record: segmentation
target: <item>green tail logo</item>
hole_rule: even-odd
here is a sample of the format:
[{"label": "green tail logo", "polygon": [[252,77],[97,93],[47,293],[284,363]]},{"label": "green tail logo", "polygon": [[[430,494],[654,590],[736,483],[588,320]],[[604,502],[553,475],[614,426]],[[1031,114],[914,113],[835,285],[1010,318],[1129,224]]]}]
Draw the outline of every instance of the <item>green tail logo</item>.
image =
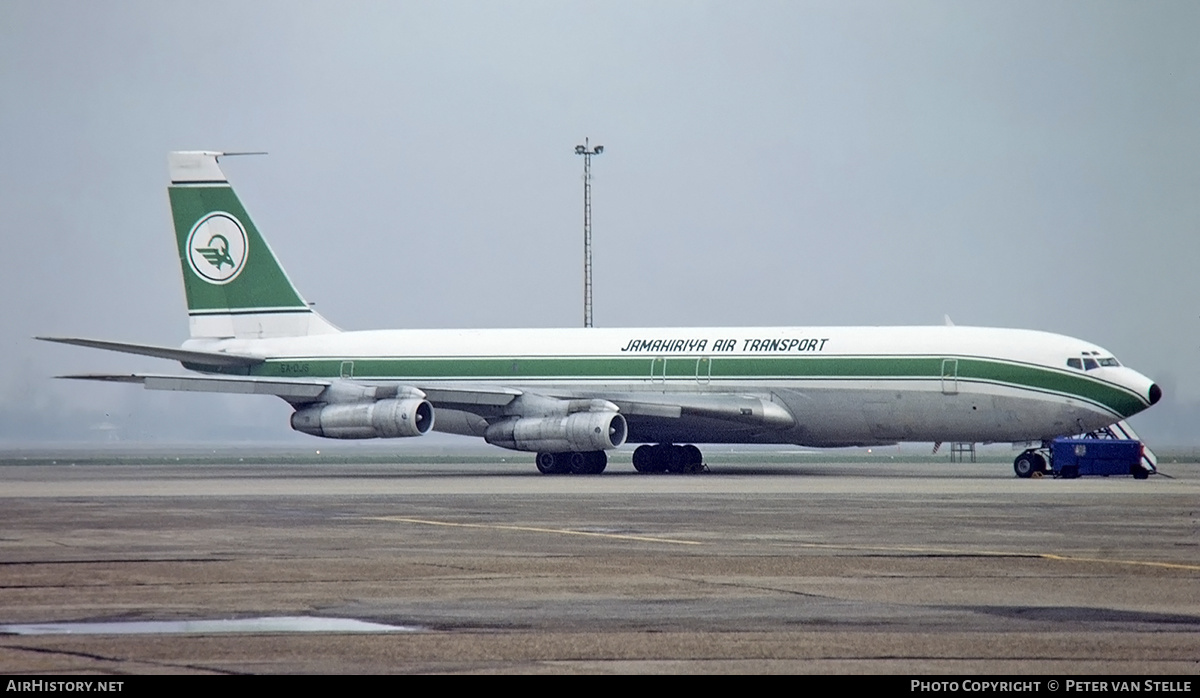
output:
[{"label": "green tail logo", "polygon": [[218,234],[213,236],[209,242],[210,245],[216,242],[220,243],[215,247],[201,248],[195,248],[197,252],[200,252],[209,263],[215,265],[219,271],[224,264],[228,263],[231,267],[235,266],[233,261],[228,252],[228,240],[223,236]]},{"label": "green tail logo", "polygon": [[245,266],[248,250],[248,238],[244,227],[233,215],[226,212],[215,212],[203,217],[190,231],[187,244],[191,271],[208,283],[225,284],[236,278]]}]

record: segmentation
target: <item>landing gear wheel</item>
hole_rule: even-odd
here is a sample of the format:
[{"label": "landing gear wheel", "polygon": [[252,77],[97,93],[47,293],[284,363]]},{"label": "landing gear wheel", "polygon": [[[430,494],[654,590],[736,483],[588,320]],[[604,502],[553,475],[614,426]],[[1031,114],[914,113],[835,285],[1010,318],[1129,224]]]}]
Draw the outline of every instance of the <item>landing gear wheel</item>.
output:
[{"label": "landing gear wheel", "polygon": [[633,454],[633,465],[638,472],[645,473],[663,473],[666,469],[666,462],[664,459],[664,454],[663,445],[652,445],[646,444],[638,447]]},{"label": "landing gear wheel", "polygon": [[640,473],[645,473],[654,472],[653,467],[653,447],[645,444],[636,448],[632,457],[632,462],[636,471]]},{"label": "landing gear wheel", "polygon": [[689,444],[679,448],[679,472],[692,473],[699,473],[703,468],[703,457],[701,452],[696,446]]},{"label": "landing gear wheel", "polygon": [[599,474],[603,472],[607,465],[607,454],[603,451],[588,452],[590,466],[587,474]]},{"label": "landing gear wheel", "polygon": [[641,445],[634,452],[634,464],[636,471],[644,473],[661,473],[667,471],[670,463],[670,446],[662,444],[656,445]]},{"label": "landing gear wheel", "polygon": [[560,474],[566,472],[569,466],[569,462],[565,454],[560,454],[545,452],[539,452],[536,457],[535,462],[538,469],[543,475]]},{"label": "landing gear wheel", "polygon": [[636,471],[644,473],[660,473],[664,472],[681,473],[696,473],[704,471],[703,456],[699,448],[693,445],[678,446],[670,444],[640,445],[633,454],[633,464]]},{"label": "landing gear wheel", "polygon": [[655,446],[657,452],[657,456],[662,466],[662,471],[674,473],[680,472],[680,464],[681,460],[679,447],[671,444],[660,444]]},{"label": "landing gear wheel", "polygon": [[572,452],[564,455],[568,465],[568,469],[571,474],[588,474],[590,467],[590,462],[588,457],[589,453],[579,452]]},{"label": "landing gear wheel", "polygon": [[607,462],[607,456],[604,451],[594,451],[592,452],[574,452],[564,455],[569,464],[569,473],[577,475],[599,474],[606,468]]},{"label": "landing gear wheel", "polygon": [[1021,478],[1030,478],[1036,472],[1043,472],[1045,469],[1045,461],[1043,457],[1035,452],[1031,451],[1025,451],[1018,456],[1014,462],[1014,470],[1017,476]]}]

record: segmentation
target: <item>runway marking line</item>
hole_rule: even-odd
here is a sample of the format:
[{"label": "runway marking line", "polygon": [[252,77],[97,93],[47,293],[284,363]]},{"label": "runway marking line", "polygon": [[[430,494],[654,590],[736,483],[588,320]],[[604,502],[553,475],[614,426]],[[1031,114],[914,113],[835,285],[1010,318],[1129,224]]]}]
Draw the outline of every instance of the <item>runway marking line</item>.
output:
[{"label": "runway marking line", "polygon": [[479,524],[428,520],[400,517],[369,517],[373,520],[451,527],[456,527],[548,533],[605,538],[612,539],[684,545],[702,545],[702,542],[676,539],[620,534],[613,534],[597,532],[497,524]]},{"label": "runway marking line", "polygon": [[[971,555],[997,557],[1017,557],[1065,562],[1090,562],[1152,567],[1193,571],[1200,571],[1200,566],[1177,563],[1082,557],[1047,553],[1012,551],[979,551],[907,546],[866,546],[808,543],[799,543],[798,547],[821,549],[922,553],[935,553],[953,555]],[[664,538],[537,527],[495,524],[482,524],[440,521],[392,516],[379,517],[368,517],[372,520],[440,526],[547,533],[685,545],[704,545],[704,542]]]},{"label": "runway marking line", "polygon": [[1067,562],[1089,562],[1154,567],[1195,571],[1200,571],[1200,565],[1193,565],[1177,563],[1084,557],[1047,553],[1012,551],[978,551],[941,548],[928,548],[908,546],[865,546],[807,543],[799,543],[799,547],[829,549],[892,552],[935,553],[953,555],[971,555],[995,557],[1012,557],[1035,558]]}]

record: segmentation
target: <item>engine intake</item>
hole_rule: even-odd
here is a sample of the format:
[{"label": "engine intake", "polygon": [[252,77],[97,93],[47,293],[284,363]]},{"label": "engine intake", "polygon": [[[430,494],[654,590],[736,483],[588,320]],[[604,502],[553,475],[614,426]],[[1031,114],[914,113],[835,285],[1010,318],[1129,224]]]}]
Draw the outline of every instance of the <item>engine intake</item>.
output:
[{"label": "engine intake", "polygon": [[561,417],[515,418],[490,425],[484,433],[485,440],[490,444],[514,450],[537,452],[586,452],[612,449],[621,446],[625,441],[628,433],[626,420],[621,414],[610,411],[580,412]]},{"label": "engine intake", "polygon": [[434,409],[427,400],[415,399],[388,399],[371,402],[311,406],[296,411],[291,418],[291,425],[294,430],[319,437],[345,439],[394,438],[420,436],[431,430],[434,423]]}]

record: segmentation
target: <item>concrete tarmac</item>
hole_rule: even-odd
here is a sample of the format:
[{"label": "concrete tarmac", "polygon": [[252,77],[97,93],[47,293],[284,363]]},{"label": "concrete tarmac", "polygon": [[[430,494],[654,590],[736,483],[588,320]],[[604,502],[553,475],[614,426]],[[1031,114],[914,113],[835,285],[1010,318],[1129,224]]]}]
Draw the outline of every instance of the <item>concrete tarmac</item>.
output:
[{"label": "concrete tarmac", "polygon": [[599,476],[541,476],[528,461],[455,463],[227,464],[185,456],[176,464],[0,465],[0,625],[64,622],[189,621],[275,617],[341,618],[415,628],[395,633],[288,632],[0,635],[0,671],[7,673],[199,673],[366,672],[542,673],[705,672],[1041,674],[1137,673],[1149,676],[1200,673],[1200,465],[1163,465],[1175,477],[1018,480],[1007,464],[812,462],[729,463],[696,476],[635,474],[626,462]]}]

